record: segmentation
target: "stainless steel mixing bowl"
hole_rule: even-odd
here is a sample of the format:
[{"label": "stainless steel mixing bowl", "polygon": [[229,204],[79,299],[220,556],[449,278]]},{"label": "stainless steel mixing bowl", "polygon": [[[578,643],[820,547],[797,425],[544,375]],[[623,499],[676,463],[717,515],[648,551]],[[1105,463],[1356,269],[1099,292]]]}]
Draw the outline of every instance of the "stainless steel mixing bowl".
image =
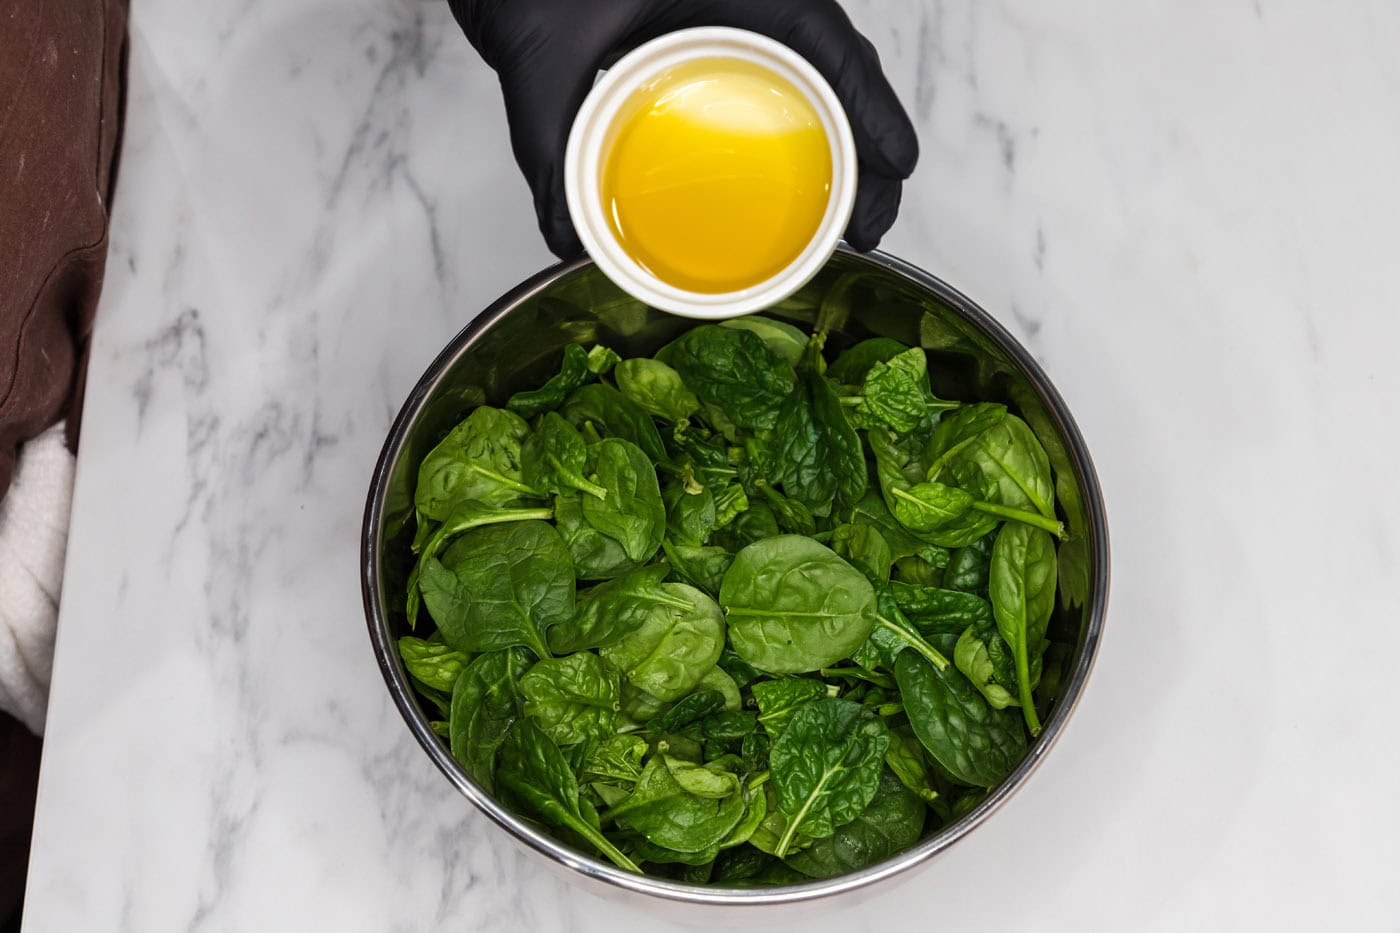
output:
[{"label": "stainless steel mixing bowl", "polygon": [[1105,617],[1109,575],[1108,532],[1100,488],[1086,446],[1066,406],[1038,364],[994,319],[963,295],[927,273],[890,256],[841,251],[804,290],[766,313],[809,326],[820,312],[833,323],[828,350],[867,336],[888,336],[928,350],[934,389],[941,397],[1005,402],[1032,424],[1061,468],[1056,494],[1076,544],[1060,553],[1077,581],[1079,606],[1057,609],[1051,633],[1075,645],[1052,710],[1022,763],[972,811],[929,835],[907,851],[855,873],[804,884],[769,888],[728,888],[692,885],[629,873],[561,843],[503,807],[470,778],[430,727],[430,718],[414,692],[394,644],[407,630],[403,609],[405,580],[410,569],[414,483],[419,460],[473,407],[485,401],[499,404],[515,390],[537,385],[554,372],[564,344],[601,341],[625,355],[649,355],[686,328],[702,323],[655,312],[620,292],[586,259],[549,268],[504,296],[465,327],[430,366],[407,399],[391,429],[373,475],[363,526],[361,561],[363,596],[371,639],[384,679],[411,732],[448,780],[479,809],[519,841],[576,876],[629,891],[687,902],[729,905],[791,903],[863,888],[933,859],[976,828],[1024,784],[1060,736],[1084,688],[1094,662]]}]

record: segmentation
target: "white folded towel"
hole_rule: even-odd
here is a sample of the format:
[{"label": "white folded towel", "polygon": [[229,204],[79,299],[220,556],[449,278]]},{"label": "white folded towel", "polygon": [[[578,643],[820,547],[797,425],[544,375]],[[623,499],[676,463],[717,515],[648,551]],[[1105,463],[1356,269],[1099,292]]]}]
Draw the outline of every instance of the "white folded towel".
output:
[{"label": "white folded towel", "polygon": [[37,735],[43,732],[51,674],[59,597],[62,582],[74,472],[74,458],[65,445],[62,422],[21,447],[11,486],[0,504],[0,708],[15,716]]}]

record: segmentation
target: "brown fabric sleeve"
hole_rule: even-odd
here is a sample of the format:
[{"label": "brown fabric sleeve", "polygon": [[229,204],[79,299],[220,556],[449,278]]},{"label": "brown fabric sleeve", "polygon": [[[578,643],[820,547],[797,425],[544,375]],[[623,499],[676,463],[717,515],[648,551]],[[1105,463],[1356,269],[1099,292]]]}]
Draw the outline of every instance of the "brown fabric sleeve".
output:
[{"label": "brown fabric sleeve", "polygon": [[68,408],[80,388],[78,378],[101,286],[107,246],[108,206],[115,176],[125,80],[126,0],[0,0],[0,219],[0,499],[9,487],[17,446],[70,413],[70,445],[76,441],[77,414]]},{"label": "brown fabric sleeve", "polygon": [[[79,420],[70,403],[81,390],[82,365],[102,279],[107,243],[107,210],[114,182],[125,82],[126,0],[0,0],[0,499],[9,487],[17,446],[67,415],[71,447]],[[9,928],[24,885],[41,743],[9,716],[0,715],[0,928]]]}]

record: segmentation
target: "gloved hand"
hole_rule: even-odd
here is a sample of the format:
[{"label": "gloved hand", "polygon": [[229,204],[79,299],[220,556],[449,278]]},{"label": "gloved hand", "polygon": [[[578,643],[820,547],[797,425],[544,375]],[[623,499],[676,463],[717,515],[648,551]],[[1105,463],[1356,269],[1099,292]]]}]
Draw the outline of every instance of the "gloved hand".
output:
[{"label": "gloved hand", "polygon": [[563,259],[583,252],[570,219],[564,193],[563,160],[570,127],[600,68],[620,54],[655,37],[687,26],[716,25],[742,28],[772,37],[807,58],[834,88],[850,120],[860,165],[857,197],[845,239],[857,250],[872,250],[892,224],[898,210],[902,180],[910,176],[919,155],[914,128],[883,73],[874,46],[856,30],[835,0],[448,0],[454,14],[475,47],[501,79],[514,154],[531,187],[541,230],[550,249]]}]

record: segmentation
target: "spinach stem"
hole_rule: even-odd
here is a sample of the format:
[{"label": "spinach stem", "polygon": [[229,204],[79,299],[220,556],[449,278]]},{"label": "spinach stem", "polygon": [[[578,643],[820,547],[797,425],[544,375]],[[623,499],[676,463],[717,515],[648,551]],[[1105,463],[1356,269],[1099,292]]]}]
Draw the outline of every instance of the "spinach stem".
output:
[{"label": "spinach stem", "polygon": [[649,595],[645,597],[646,601],[652,602],[685,612],[693,611],[696,608],[694,603],[682,597],[672,595],[668,593],[664,593],[660,595]]},{"label": "spinach stem", "polygon": [[816,786],[807,797],[798,811],[787,824],[774,853],[780,859],[785,857],[799,827],[805,818],[813,803],[821,794],[832,775],[832,770],[827,770]]},{"label": "spinach stem", "polygon": [[910,503],[916,508],[939,515],[943,516],[940,526],[954,520],[966,511],[965,507],[961,512],[950,515],[947,510],[938,508],[912,494],[904,489],[893,486],[890,490],[894,497],[904,500]]},{"label": "spinach stem", "polygon": [[1028,650],[1023,644],[1014,654],[1023,717],[1032,736],[1038,736],[1042,729],[1038,716],[1030,687],[1029,663]]},{"label": "spinach stem", "polygon": [[468,464],[468,469],[481,475],[487,477],[505,487],[531,498],[548,498],[547,494],[523,483],[512,479],[496,471],[483,467],[477,463]]},{"label": "spinach stem", "polygon": [[[935,399],[924,404],[929,411],[943,411],[954,410],[960,407],[963,403],[949,400]],[[838,400],[841,405],[848,407],[857,407],[865,400],[865,396],[861,395],[854,396],[838,396]]]},{"label": "spinach stem", "polygon": [[923,639],[897,624],[877,615],[877,623],[895,634],[908,645],[913,648],[940,671],[945,670],[949,665],[949,661],[940,653]]},{"label": "spinach stem", "polygon": [[958,454],[979,439],[981,435],[977,434],[959,441],[943,453],[930,464],[927,473],[927,479],[931,482],[936,482],[943,468]]},{"label": "spinach stem", "polygon": [[641,869],[605,837],[601,831],[595,829],[585,821],[580,819],[576,820],[570,819],[569,823],[573,829],[599,849],[601,853],[620,867],[624,869],[642,875]]},{"label": "spinach stem", "polygon": [[560,477],[571,487],[604,501],[607,496],[607,489],[590,481],[578,473],[568,468],[554,454],[549,454],[548,459]]},{"label": "spinach stem", "polygon": [[1039,514],[1006,507],[986,502],[974,502],[972,508],[977,511],[1015,521],[1041,529],[1053,535],[1058,539],[1063,540],[1065,535],[1064,526],[1062,522],[1047,518]]},{"label": "spinach stem", "polygon": [[634,809],[638,806],[646,803],[646,801],[634,802],[629,806],[628,801],[624,799],[614,806],[600,814],[600,821],[605,822],[616,822],[617,815],[627,813],[630,809]]},{"label": "spinach stem", "polygon": [[824,678],[838,678],[850,681],[864,681],[888,689],[895,689],[896,684],[893,679],[859,667],[833,667],[829,668],[821,668],[819,672]]},{"label": "spinach stem", "polygon": [[552,520],[554,516],[553,507],[541,507],[532,509],[505,509],[490,513],[474,512],[467,518],[454,522],[451,517],[437,528],[425,547],[420,561],[430,556],[435,557],[447,540],[474,528],[486,525],[528,520]]}]

